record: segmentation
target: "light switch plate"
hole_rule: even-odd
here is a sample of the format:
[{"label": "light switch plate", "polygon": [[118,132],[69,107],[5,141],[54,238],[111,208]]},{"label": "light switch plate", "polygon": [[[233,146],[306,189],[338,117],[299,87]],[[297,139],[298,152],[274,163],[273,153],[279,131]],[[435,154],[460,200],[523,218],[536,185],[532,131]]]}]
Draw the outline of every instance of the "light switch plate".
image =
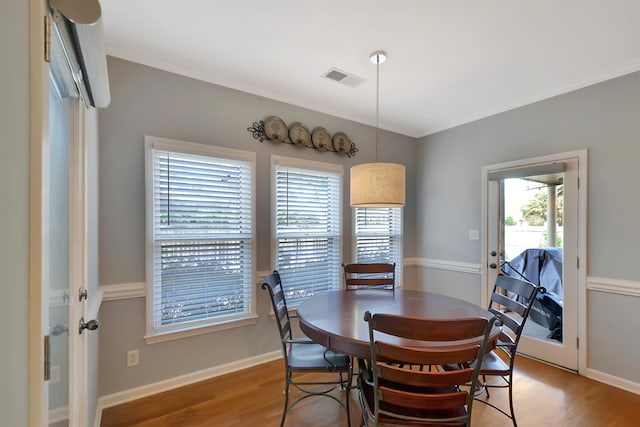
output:
[{"label": "light switch plate", "polygon": [[479,230],[475,229],[472,229],[468,231],[469,240],[479,240]]}]

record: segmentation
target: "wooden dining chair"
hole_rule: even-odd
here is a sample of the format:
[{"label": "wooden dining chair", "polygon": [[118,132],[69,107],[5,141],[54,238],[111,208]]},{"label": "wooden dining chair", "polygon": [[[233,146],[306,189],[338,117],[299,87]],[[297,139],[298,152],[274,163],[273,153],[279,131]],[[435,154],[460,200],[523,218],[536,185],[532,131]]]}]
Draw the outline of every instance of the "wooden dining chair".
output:
[{"label": "wooden dining chair", "polygon": [[[311,396],[326,396],[338,402],[347,412],[347,422],[350,427],[350,415],[348,390],[352,380],[352,364],[349,356],[331,351],[325,347],[308,339],[294,339],[292,331],[291,318],[297,317],[289,314],[284,291],[278,270],[266,277],[261,287],[268,291],[275,316],[281,342],[281,346],[285,369],[285,401],[280,426],[284,425],[287,413],[298,403]],[[296,379],[296,375],[305,373],[316,373],[337,374],[338,378],[325,381],[301,381]],[[301,391],[303,395],[289,405],[289,397],[292,386]],[[339,387],[345,394],[345,402],[329,393]]]},{"label": "wooden dining chair", "polygon": [[344,272],[346,290],[367,289],[384,289],[395,290],[395,263],[357,263],[347,264],[343,263],[342,265]]},{"label": "wooden dining chair", "polygon": [[[546,292],[544,288],[522,279],[500,274],[496,280],[489,304],[489,311],[495,315],[502,324],[503,329],[497,344],[496,349],[487,354],[482,363],[479,374],[482,378],[482,389],[485,393],[487,400],[490,396],[488,388],[508,388],[509,408],[508,412],[484,399],[476,399],[496,409],[511,419],[514,427],[517,426],[513,403],[513,372],[517,349],[525,325],[536,299],[537,294]],[[487,377],[498,377],[498,383],[487,381]]]},{"label": "wooden dining chair", "polygon": [[[440,320],[410,318],[387,314],[372,314],[367,311],[364,315],[369,327],[370,347],[370,357],[368,369],[362,370],[358,381],[364,426],[369,426],[371,421],[376,426],[426,425],[469,426],[474,398],[472,390],[478,387],[479,364],[445,371],[440,369],[420,370],[416,366],[435,366],[449,364],[456,366],[471,361],[481,361],[485,353],[489,335],[495,321],[495,316],[488,320],[484,318],[472,318]],[[412,341],[390,342],[389,335]]]}]

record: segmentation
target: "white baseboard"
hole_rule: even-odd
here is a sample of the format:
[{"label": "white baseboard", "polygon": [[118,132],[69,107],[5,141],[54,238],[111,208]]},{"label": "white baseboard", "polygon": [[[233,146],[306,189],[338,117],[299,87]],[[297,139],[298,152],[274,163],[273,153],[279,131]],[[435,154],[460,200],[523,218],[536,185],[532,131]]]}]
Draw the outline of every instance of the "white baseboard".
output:
[{"label": "white baseboard", "polygon": [[98,401],[94,426],[99,427],[101,422],[102,412],[104,409],[177,388],[223,375],[231,373],[282,358],[280,349],[272,352],[217,366],[194,372],[127,390],[100,397]]},{"label": "white baseboard", "polygon": [[620,389],[634,393],[640,395],[640,383],[633,382],[619,377],[615,376],[596,370],[592,368],[587,368],[584,373],[585,377],[607,384]]}]

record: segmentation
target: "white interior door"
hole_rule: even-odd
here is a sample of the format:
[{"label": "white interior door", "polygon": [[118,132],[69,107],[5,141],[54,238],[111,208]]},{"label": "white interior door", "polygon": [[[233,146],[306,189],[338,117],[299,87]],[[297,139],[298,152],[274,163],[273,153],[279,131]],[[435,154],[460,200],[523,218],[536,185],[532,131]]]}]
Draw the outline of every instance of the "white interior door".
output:
[{"label": "white interior door", "polygon": [[[580,283],[578,260],[585,237],[580,235],[579,194],[578,178],[579,168],[579,157],[560,157],[551,159],[534,159],[484,167],[486,189],[485,194],[486,242],[486,288],[483,293],[488,298],[497,274],[524,275],[528,280],[550,289],[544,300],[535,306],[523,333],[519,347],[520,353],[572,370],[578,370],[578,307]],[[535,217],[537,210],[545,212],[546,224]],[[535,206],[523,219],[522,206],[526,210]],[[553,318],[554,313],[560,313],[559,317]],[[544,206],[540,206],[540,201],[545,201]],[[556,200],[557,204],[549,203]]]},{"label": "white interior door", "polygon": [[86,341],[79,328],[87,300],[78,296],[86,283],[86,211],[84,109],[75,86],[61,46],[54,37],[51,44],[51,63],[47,68],[49,77],[47,113],[42,158],[42,262],[43,328],[49,344],[48,358],[49,374],[43,387],[43,405],[46,411],[42,416],[43,424],[58,427],[86,425],[86,406],[84,399],[86,392]]},{"label": "white interior door", "polygon": [[48,179],[43,180],[45,187],[43,206],[45,215],[44,272],[45,287],[48,292],[47,305],[48,315],[44,316],[49,338],[49,359],[50,373],[48,383],[48,415],[49,425],[63,426],[68,424],[69,414],[70,336],[74,331],[70,324],[72,299],[70,286],[71,282],[71,162],[74,116],[74,106],[70,98],[64,97],[58,74],[52,69],[50,77],[49,106],[49,124],[48,171],[42,174]]}]

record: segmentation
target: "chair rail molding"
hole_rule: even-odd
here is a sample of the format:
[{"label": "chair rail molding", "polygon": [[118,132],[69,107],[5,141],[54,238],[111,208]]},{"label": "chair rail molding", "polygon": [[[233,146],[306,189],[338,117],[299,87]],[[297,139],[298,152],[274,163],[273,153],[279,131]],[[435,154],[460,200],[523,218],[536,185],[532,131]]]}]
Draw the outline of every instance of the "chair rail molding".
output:
[{"label": "chair rail molding", "polygon": [[590,291],[595,291],[618,294],[623,295],[640,297],[640,282],[607,278],[588,276],[587,281],[587,289]]},{"label": "chair rail molding", "polygon": [[100,288],[103,293],[103,301],[111,301],[125,299],[144,297],[146,296],[146,282],[135,282],[133,283],[129,283],[105,285],[100,285]]},{"label": "chair rail molding", "polygon": [[404,267],[414,267],[431,268],[464,273],[473,274],[481,274],[482,271],[481,264],[472,263],[456,261],[427,258],[406,258],[404,262]]},{"label": "chair rail molding", "polygon": [[[142,298],[146,297],[146,282],[133,282],[131,283],[112,284],[106,285],[100,285],[99,288],[102,298],[101,297],[100,302],[121,300],[135,298]],[[272,271],[256,271],[255,276],[257,286],[261,284],[265,277],[269,275]]]}]

